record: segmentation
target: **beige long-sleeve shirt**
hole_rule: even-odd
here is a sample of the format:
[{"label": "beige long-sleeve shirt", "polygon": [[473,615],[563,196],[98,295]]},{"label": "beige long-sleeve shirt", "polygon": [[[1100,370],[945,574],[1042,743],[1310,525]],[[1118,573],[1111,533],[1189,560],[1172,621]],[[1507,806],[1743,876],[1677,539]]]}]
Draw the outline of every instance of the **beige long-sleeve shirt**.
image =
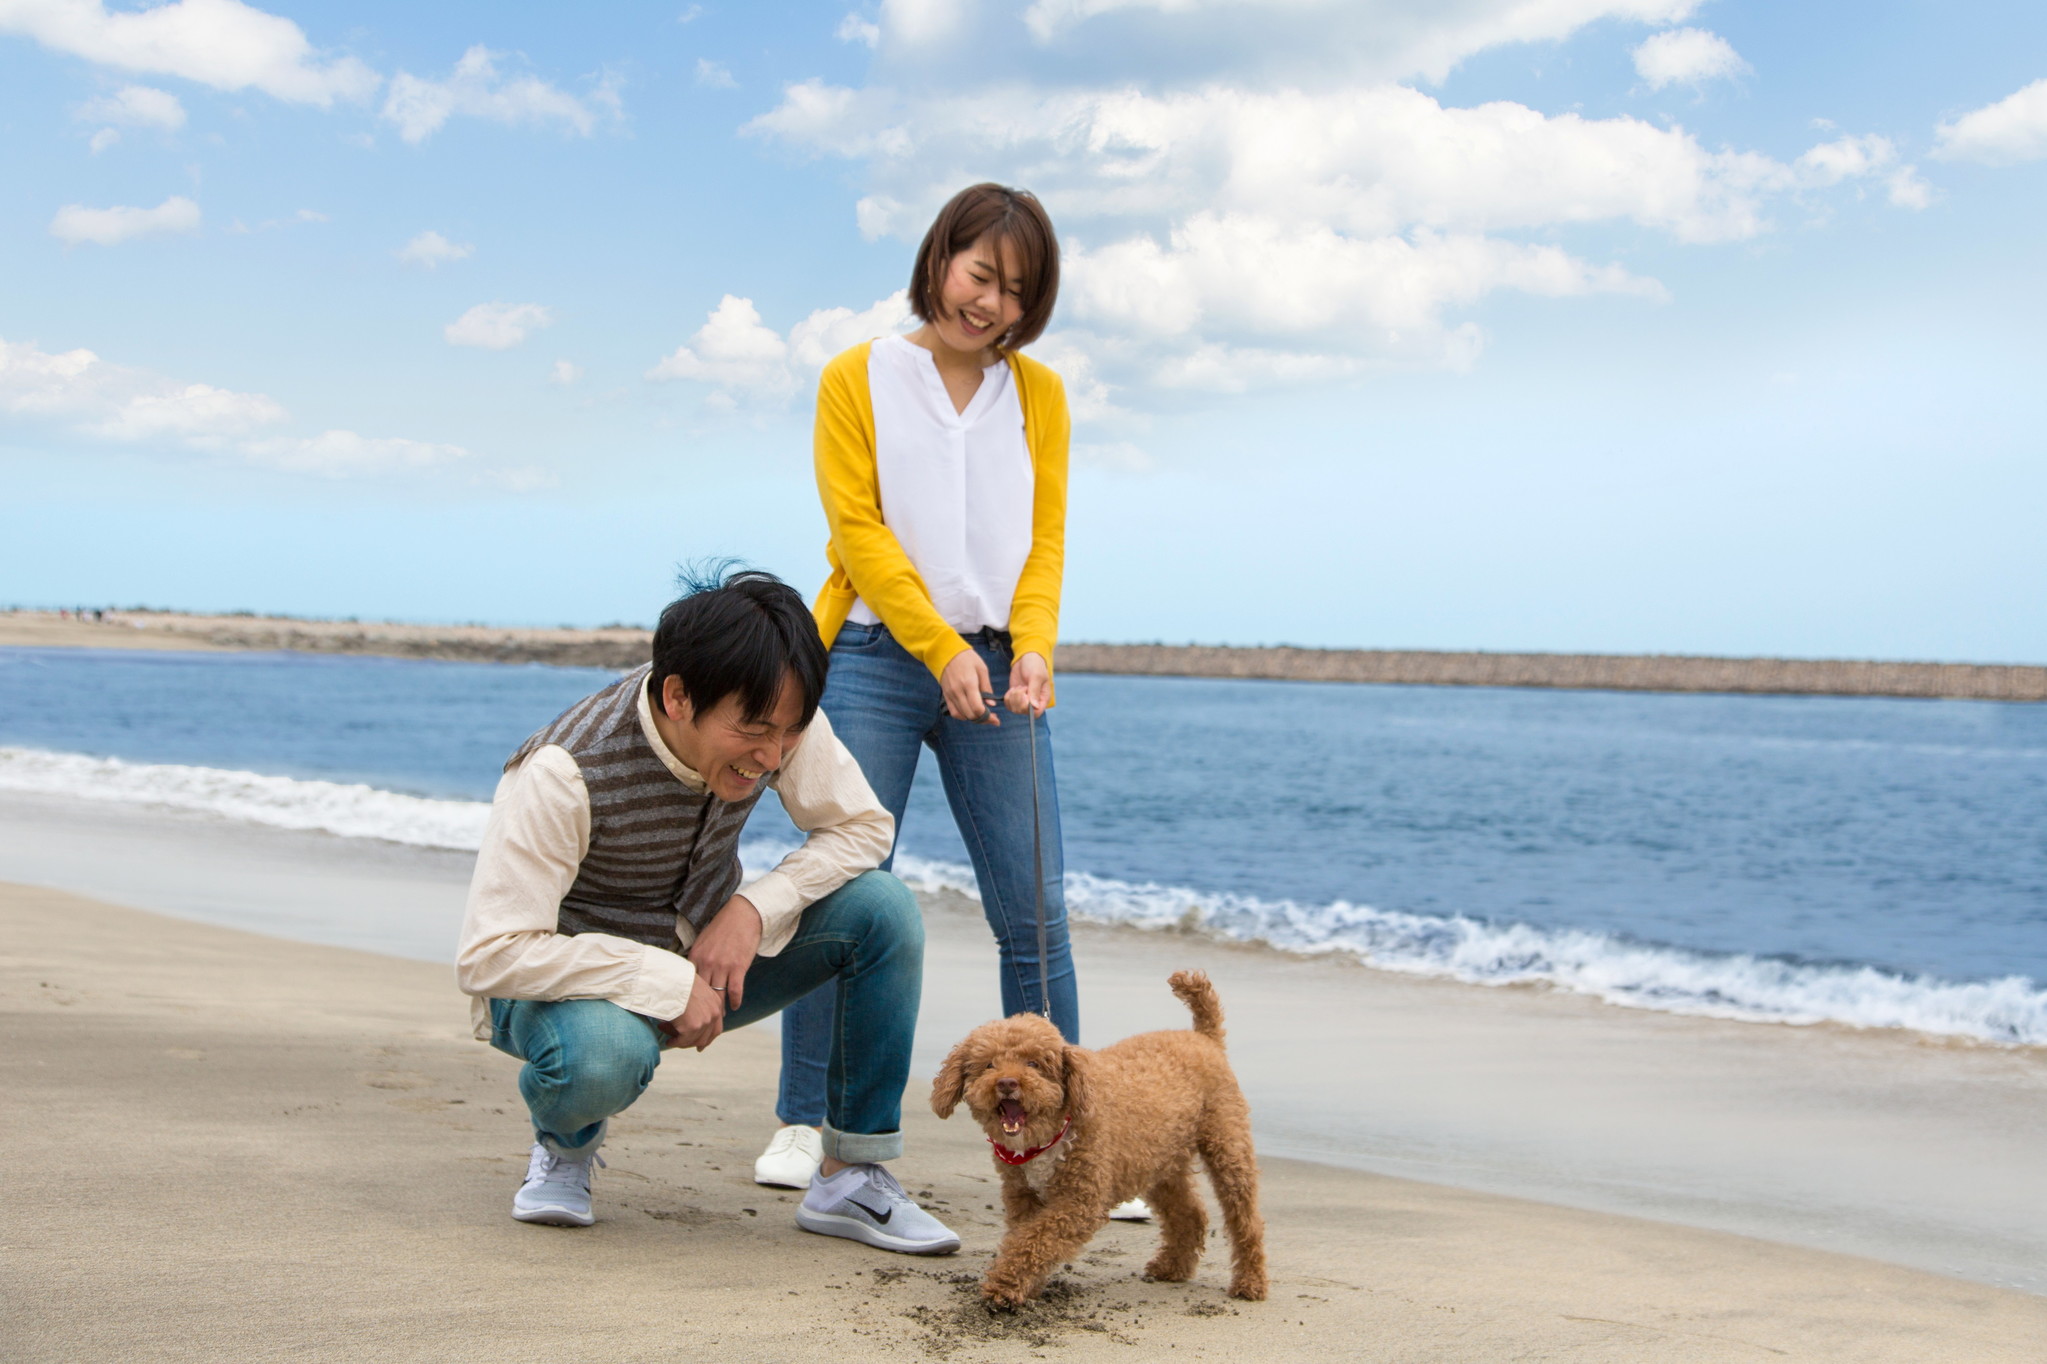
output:
[{"label": "beige long-sleeve shirt", "polygon": [[[550,744],[537,749],[499,780],[473,875],[457,957],[457,984],[474,998],[471,1017],[479,1040],[490,1037],[487,999],[599,998],[659,1020],[680,1017],[693,987],[695,968],[686,956],[610,934],[557,934],[559,909],[590,846],[590,800],[577,763],[564,748]],[[774,868],[741,889],[763,922],[760,955],[777,955],[793,937],[804,909],[884,860],[893,841],[894,823],[820,709],[780,771],[768,779],[805,841]],[[644,688],[637,701],[641,731],[663,765],[693,793],[706,790],[705,781],[670,752],[656,729]],[[678,915],[677,934],[685,951],[694,940],[695,929]]]}]

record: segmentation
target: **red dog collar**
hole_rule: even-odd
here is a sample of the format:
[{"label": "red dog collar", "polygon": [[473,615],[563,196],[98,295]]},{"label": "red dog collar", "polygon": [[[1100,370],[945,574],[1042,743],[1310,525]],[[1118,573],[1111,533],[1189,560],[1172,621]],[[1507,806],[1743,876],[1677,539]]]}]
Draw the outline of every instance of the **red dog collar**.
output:
[{"label": "red dog collar", "polygon": [[1059,1132],[1047,1142],[1019,1153],[1007,1148],[991,1136],[986,1138],[998,1159],[1009,1166],[1020,1166],[1042,1154],[1063,1139],[1070,1127],[1071,1119],[1069,1114],[1063,1122]]}]

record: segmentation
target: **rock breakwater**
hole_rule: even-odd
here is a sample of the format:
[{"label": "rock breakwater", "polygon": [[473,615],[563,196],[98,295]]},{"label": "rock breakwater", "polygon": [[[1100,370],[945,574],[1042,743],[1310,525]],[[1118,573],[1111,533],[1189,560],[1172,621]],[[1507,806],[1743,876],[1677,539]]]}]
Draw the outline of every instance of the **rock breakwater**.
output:
[{"label": "rock breakwater", "polygon": [[[1551,654],[1142,644],[1071,643],[1059,648],[1061,672],[1385,684],[1553,688],[1597,690],[1883,696],[2047,702],[2047,667],[2030,665],[1658,655]],[[270,650],[377,655],[468,662],[528,663],[627,669],[647,660],[651,634],[628,626],[547,629],[309,620],[279,617],[186,615],[163,612],[109,612],[99,621],[17,610],[0,616],[0,643],[72,646]]]},{"label": "rock breakwater", "polygon": [[1584,655],[1205,646],[1071,644],[1059,649],[1060,671],[1389,684],[1486,686],[1646,691],[1899,696],[2035,701],[2047,700],[2047,666],[1658,655]]}]

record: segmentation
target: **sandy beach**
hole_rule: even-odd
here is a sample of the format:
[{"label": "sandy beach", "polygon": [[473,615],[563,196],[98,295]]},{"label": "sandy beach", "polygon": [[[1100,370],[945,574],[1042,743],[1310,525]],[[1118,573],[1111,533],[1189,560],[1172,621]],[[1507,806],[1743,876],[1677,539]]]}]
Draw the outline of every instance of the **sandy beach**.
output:
[{"label": "sandy beach", "polygon": [[[8,1359],[664,1359],[709,1347],[731,1359],[1132,1358],[1142,1354],[1404,1360],[2036,1360],[2047,1347],[2038,1220],[2047,1067],[2029,1051],[1931,1046],[1902,1036],[1720,1024],[1620,1010],[1545,993],[1418,982],[1171,936],[1098,929],[1080,939],[1088,1026],[1096,1040],[1180,1022],[1162,979],[1177,964],[1210,969],[1231,1012],[1233,1054],[1258,1107],[1276,1288],[1268,1304],[1232,1303],[1214,1262],[1189,1286],[1143,1283],[1150,1230],[1108,1227],[1045,1305],[1013,1320],[983,1314],[969,1287],[999,1236],[988,1158],[974,1130],[907,1102],[905,1176],[967,1239],[953,1260],[911,1261],[801,1234],[787,1196],[750,1183],[750,1162],[771,1121],[774,1032],[758,1028],[666,1062],[651,1092],[617,1124],[589,1232],[523,1227],[505,1215],[528,1139],[509,1060],[471,1041],[445,965],[467,858],[124,807],[10,797],[0,808],[1,1009],[7,1014],[11,1179],[0,1332]],[[918,1073],[986,1008],[986,933],[963,906],[934,902]]]}]

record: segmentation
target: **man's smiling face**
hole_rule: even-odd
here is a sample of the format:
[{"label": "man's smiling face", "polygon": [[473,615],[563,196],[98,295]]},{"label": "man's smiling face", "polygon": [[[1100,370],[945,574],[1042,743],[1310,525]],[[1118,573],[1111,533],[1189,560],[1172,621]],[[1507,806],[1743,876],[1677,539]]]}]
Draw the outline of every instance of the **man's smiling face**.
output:
[{"label": "man's smiling face", "polygon": [[803,735],[801,689],[793,675],[785,678],[771,714],[756,719],[744,716],[738,693],[729,694],[701,715],[693,714],[679,677],[671,674],[663,680],[661,707],[656,708],[656,727],[677,757],[704,779],[714,796],[731,803],[756,795],[766,777],[783,767]]}]

